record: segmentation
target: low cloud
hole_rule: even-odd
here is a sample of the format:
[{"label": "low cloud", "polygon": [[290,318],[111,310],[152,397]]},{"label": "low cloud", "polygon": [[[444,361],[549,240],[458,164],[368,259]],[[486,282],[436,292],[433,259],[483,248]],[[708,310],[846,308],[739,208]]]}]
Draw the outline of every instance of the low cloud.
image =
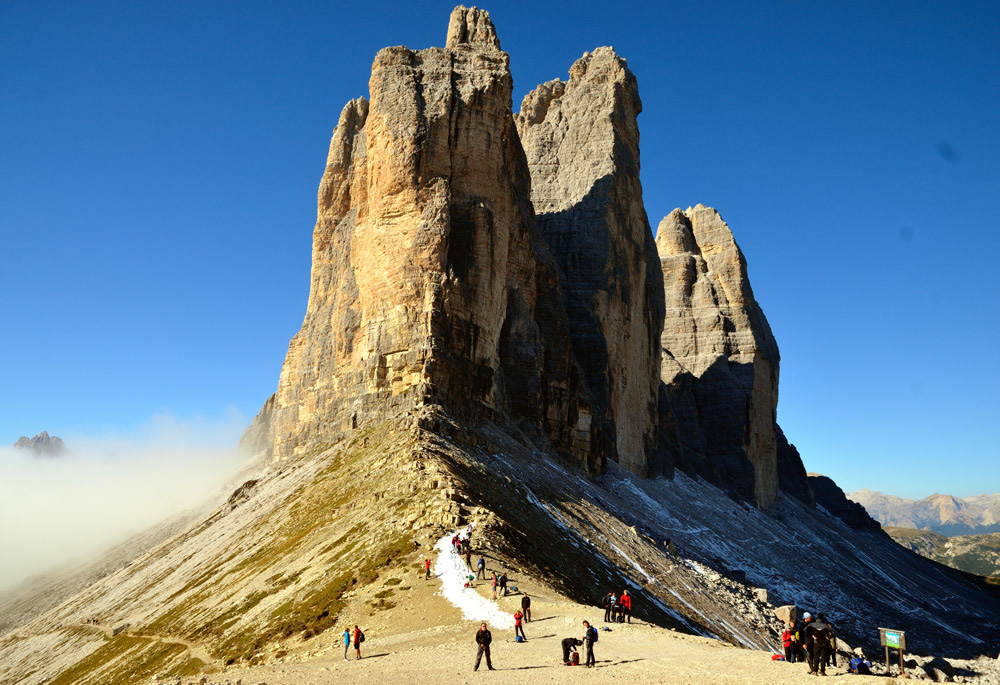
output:
[{"label": "low cloud", "polygon": [[168,414],[156,414],[132,434],[90,435],[61,435],[71,452],[56,458],[37,458],[27,451],[8,447],[0,448],[0,547],[4,563],[0,564],[0,590],[7,589],[31,575],[42,573],[69,562],[83,561],[159,521],[205,502],[233,477],[245,459],[235,448],[240,433],[249,420],[232,410],[220,419],[178,418]]}]

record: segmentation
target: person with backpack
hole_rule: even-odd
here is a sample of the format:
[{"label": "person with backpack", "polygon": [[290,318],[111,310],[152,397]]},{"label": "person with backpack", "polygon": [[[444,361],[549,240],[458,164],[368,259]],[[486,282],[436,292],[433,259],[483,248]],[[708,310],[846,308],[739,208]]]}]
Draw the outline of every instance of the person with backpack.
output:
[{"label": "person with backpack", "polygon": [[471,552],[466,546],[465,553],[465,562],[467,567],[471,572],[473,569],[471,558]]},{"label": "person with backpack", "polygon": [[[584,643],[580,640],[573,637],[568,637],[561,641],[563,661],[564,665],[572,665],[570,654],[570,652],[576,653],[577,652],[576,648]],[[577,657],[577,664],[578,662],[578,655]]]},{"label": "person with backpack", "polygon": [[505,571],[500,577],[499,582],[499,586],[502,591],[504,597],[508,596],[508,577]]},{"label": "person with backpack", "polygon": [[362,644],[365,640],[364,634],[355,623],[354,627],[353,642],[356,654],[356,660],[360,660],[362,658],[360,650]]},{"label": "person with backpack", "polygon": [[812,616],[809,612],[805,612],[802,617],[801,621],[797,622],[796,627],[797,642],[798,646],[797,661],[801,662],[810,663],[811,647],[811,640],[807,630],[812,620]]},{"label": "person with backpack", "polygon": [[796,648],[794,636],[794,623],[789,622],[782,633],[782,643],[784,650],[784,658],[787,663],[795,663],[796,659]]},{"label": "person with backpack", "polygon": [[584,620],[583,625],[585,629],[585,633],[582,639],[585,649],[585,664],[587,668],[595,667],[596,663],[593,646],[598,640],[598,636],[597,629],[591,626],[588,621]]},{"label": "person with backpack", "polygon": [[348,661],[348,652],[351,642],[350,630],[345,628],[343,636],[344,652],[344,662]]},{"label": "person with backpack", "polygon": [[476,578],[485,580],[485,576],[486,566],[484,557],[481,555],[477,563],[477,571]]},{"label": "person with backpack", "polygon": [[624,623],[627,617],[628,623],[631,623],[631,603],[632,599],[627,590],[624,590],[619,601],[620,606],[619,613],[619,623]]},{"label": "person with backpack", "polygon": [[484,621],[474,637],[477,644],[477,656],[475,662],[474,671],[478,671],[483,656],[485,654],[488,670],[494,670],[491,661],[490,647],[492,640],[492,636]]},{"label": "person with backpack", "polygon": [[827,657],[831,642],[834,635],[832,629],[825,620],[825,616],[820,612],[816,621],[809,624],[806,629],[807,638],[810,644],[810,658],[809,662],[810,674],[816,674],[825,675]]},{"label": "person with backpack", "polygon": [[524,614],[525,622],[531,622],[531,611],[530,607],[531,603],[530,597],[526,591],[524,591],[521,600],[521,606],[523,614]]},{"label": "person with backpack", "polygon": [[513,614],[515,629],[515,642],[517,638],[520,634],[521,640],[527,642],[525,633],[524,635],[523,622],[523,614],[519,609]]},{"label": "person with backpack", "polygon": [[601,606],[605,610],[604,621],[605,623],[609,622],[610,618],[611,606],[611,593],[606,593],[602,599]]}]

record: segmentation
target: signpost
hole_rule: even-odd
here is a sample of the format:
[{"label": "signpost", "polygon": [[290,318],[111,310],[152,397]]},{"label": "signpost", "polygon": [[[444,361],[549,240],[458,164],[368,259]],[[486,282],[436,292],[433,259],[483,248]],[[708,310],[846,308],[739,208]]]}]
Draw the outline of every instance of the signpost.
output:
[{"label": "signpost", "polygon": [[891,670],[889,659],[889,652],[890,648],[896,649],[899,653],[900,667],[900,675],[905,676],[903,653],[906,649],[905,632],[903,631],[883,628],[879,628],[880,634],[880,643],[885,647],[885,651],[887,671]]}]

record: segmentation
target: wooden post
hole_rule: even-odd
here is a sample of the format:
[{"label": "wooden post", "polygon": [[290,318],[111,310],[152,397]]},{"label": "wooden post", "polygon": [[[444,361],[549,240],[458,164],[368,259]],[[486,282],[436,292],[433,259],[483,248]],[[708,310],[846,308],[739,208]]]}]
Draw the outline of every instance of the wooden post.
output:
[{"label": "wooden post", "polygon": [[906,677],[904,666],[903,651],[902,647],[899,649],[900,665],[900,671],[901,677]]},{"label": "wooden post", "polygon": [[888,645],[886,643],[885,648],[885,657],[887,668],[887,675],[891,675],[891,663],[889,659],[890,658]]}]

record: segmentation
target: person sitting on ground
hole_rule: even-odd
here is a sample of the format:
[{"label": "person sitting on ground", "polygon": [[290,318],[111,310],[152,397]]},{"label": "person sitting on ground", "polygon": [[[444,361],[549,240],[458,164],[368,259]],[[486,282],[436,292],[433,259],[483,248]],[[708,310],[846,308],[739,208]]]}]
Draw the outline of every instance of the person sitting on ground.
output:
[{"label": "person sitting on ground", "polygon": [[485,654],[487,666],[489,670],[495,670],[491,663],[490,646],[492,640],[492,636],[484,621],[474,637],[477,644],[477,656],[475,662],[474,671],[478,671],[482,657]]},{"label": "person sitting on ground", "polygon": [[525,622],[531,622],[531,608],[530,610],[531,602],[529,595],[526,591],[522,594],[521,603],[522,610],[524,614]]},{"label": "person sitting on ground", "polygon": [[523,623],[523,616],[522,611],[518,610],[513,614],[515,629],[515,642],[519,634],[522,640],[526,642],[526,635],[524,634]]},{"label": "person sitting on ground", "polygon": [[576,652],[577,647],[583,644],[581,640],[569,636],[561,641],[563,662],[566,666],[571,664],[570,655],[570,651]]}]

